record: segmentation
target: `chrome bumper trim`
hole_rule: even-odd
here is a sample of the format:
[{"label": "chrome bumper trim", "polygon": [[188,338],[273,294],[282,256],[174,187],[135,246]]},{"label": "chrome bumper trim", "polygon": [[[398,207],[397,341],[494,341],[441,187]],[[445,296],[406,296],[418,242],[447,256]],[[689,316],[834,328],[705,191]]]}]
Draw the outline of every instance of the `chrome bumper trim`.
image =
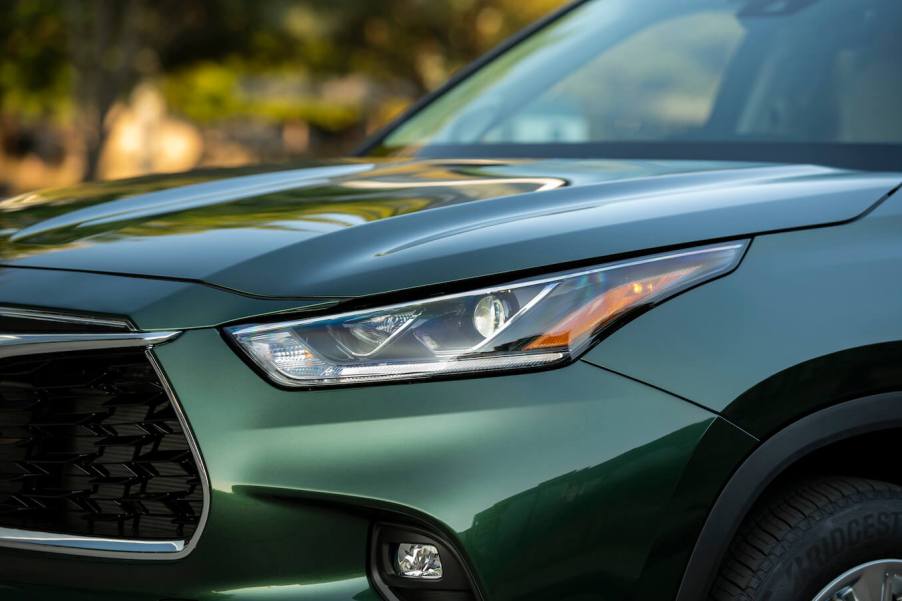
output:
[{"label": "chrome bumper trim", "polygon": [[28,548],[51,547],[50,551],[65,549],[76,549],[115,552],[140,553],[176,553],[184,550],[184,541],[150,541],[119,539],[97,538],[21,530],[0,527],[0,540],[9,543],[28,546]]}]

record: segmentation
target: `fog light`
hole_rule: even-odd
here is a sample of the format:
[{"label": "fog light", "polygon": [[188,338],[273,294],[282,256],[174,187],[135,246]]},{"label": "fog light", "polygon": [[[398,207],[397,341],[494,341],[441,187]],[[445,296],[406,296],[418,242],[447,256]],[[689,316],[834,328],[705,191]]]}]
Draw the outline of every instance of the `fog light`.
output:
[{"label": "fog light", "polygon": [[396,554],[395,565],[398,575],[407,578],[425,580],[437,580],[442,578],[443,572],[441,557],[437,548],[433,545],[414,543],[400,543]]}]

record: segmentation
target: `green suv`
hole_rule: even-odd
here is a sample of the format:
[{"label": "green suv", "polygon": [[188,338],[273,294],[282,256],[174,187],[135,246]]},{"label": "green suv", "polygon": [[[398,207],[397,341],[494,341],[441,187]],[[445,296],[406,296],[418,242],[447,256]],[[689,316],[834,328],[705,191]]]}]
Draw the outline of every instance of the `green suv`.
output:
[{"label": "green suv", "polygon": [[354,159],[283,167],[200,171],[28,194],[0,201],[0,600],[91,601],[896,601],[902,594],[902,270],[902,4],[899,0],[590,0],[569,6],[478,62],[369,143]]}]

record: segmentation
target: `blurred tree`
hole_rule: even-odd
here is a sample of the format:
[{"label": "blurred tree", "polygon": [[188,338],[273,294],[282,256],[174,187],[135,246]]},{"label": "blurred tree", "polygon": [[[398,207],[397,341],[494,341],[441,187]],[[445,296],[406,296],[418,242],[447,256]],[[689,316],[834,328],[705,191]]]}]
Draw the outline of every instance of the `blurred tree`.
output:
[{"label": "blurred tree", "polygon": [[30,3],[18,2],[0,3],[0,96],[0,153],[11,156],[22,156],[29,153],[40,154],[48,160],[58,159],[58,152],[49,136],[26,135],[26,131],[42,126],[46,122],[56,120],[68,105],[69,77],[65,44],[65,28],[58,12],[53,11],[52,0],[36,0]]},{"label": "blurred tree", "polygon": [[102,148],[107,136],[104,119],[116,100],[138,80],[138,70],[135,58],[141,45],[141,24],[148,6],[143,0],[67,0],[64,12],[68,32],[72,67],[74,72],[74,95],[78,109],[77,120],[80,126],[85,153],[84,179],[95,179]]},{"label": "blurred tree", "polygon": [[68,37],[58,3],[54,0],[35,0],[28,2],[0,2],[0,38],[2,45],[0,56],[0,113],[16,113],[31,119],[46,117],[59,111],[68,99],[69,83],[67,64],[68,60],[66,42]]}]

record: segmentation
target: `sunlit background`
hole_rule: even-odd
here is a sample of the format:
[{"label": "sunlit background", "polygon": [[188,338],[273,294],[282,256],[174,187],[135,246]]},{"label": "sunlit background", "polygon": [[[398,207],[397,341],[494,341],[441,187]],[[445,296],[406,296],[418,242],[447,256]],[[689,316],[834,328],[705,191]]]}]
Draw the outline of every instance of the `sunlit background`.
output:
[{"label": "sunlit background", "polygon": [[416,99],[444,82],[452,73],[532,21],[563,4],[565,0],[3,0],[0,11],[0,196],[94,179],[109,179],[211,166],[228,166],[345,154]]}]

